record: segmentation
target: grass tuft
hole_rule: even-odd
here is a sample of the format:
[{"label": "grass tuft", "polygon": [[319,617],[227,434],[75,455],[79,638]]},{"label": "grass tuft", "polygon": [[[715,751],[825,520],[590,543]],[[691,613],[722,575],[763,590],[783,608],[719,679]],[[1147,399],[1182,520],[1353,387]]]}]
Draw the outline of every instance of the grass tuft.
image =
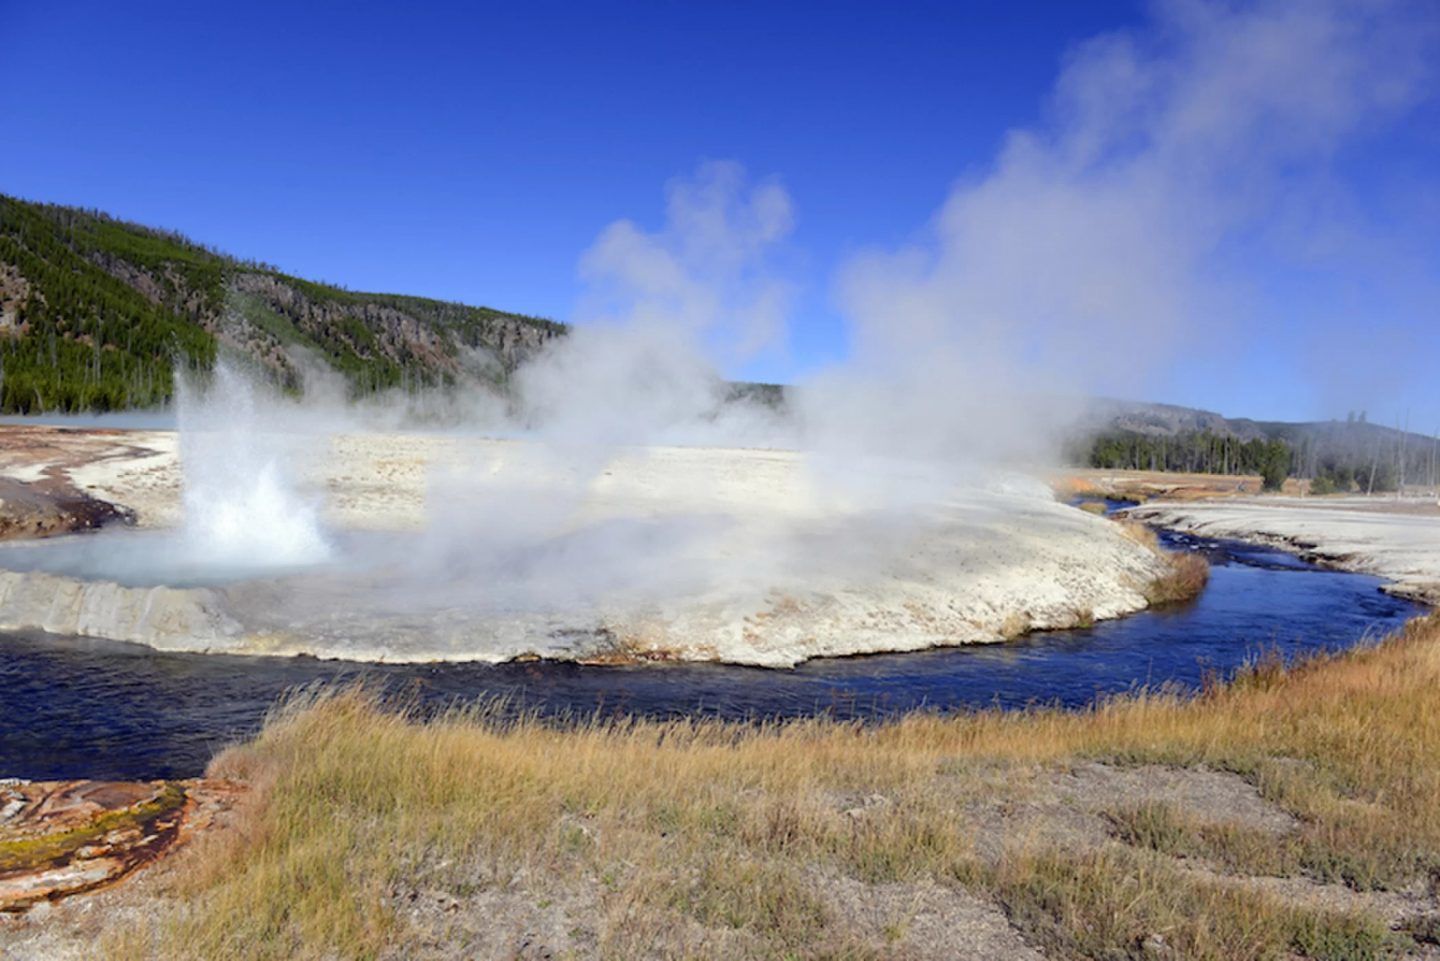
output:
[{"label": "grass tuft", "polygon": [[1334,961],[1363,961],[1398,956],[1406,943],[1373,917],[1295,908],[1266,895],[1190,880],[1164,863],[1117,851],[1101,851],[1079,856],[1051,854],[1023,857],[1005,864],[997,876],[995,894],[1014,924],[1042,947],[1059,957],[1137,959],[1166,957],[1196,961],[1260,961],[1298,952],[1304,957]]},{"label": "grass tuft", "polygon": [[1194,599],[1202,592],[1209,580],[1209,565],[1203,556],[1193,553],[1170,552],[1165,554],[1166,569],[1164,573],[1146,585],[1144,592],[1147,602],[1153,607],[1185,602]]}]

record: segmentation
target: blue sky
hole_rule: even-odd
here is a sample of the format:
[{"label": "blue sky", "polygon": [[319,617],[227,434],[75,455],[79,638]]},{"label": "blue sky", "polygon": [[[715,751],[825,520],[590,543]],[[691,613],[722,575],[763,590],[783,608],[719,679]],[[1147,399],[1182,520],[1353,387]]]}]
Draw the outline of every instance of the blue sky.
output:
[{"label": "blue sky", "polygon": [[[0,84],[0,190],[27,198],[96,207],[129,219],[170,227],[237,255],[357,289],[413,293],[568,319],[580,293],[577,260],[607,224],[624,217],[658,227],[664,183],[708,159],[732,159],[783,182],[797,210],[786,258],[798,288],[787,348],[733,373],[788,381],[847,353],[846,327],[832,293],[837,268],[863,246],[899,246],[923,230],[959,177],[984,175],[1009,130],[1042,123],[1059,66],[1078,41],[1143,22],[1147,6],[1131,2],[505,4],[0,2],[5,81]],[[1440,122],[1432,104],[1334,158],[1336,171],[1368,186],[1342,195],[1374,233],[1394,304],[1372,304],[1373,277],[1358,286],[1323,265],[1263,262],[1245,280],[1265,321],[1234,330],[1151,379],[1150,397],[1261,417],[1343,417],[1349,407],[1371,407],[1373,419],[1391,419],[1409,409],[1419,430],[1440,426],[1440,389],[1422,352],[1440,348],[1434,247],[1440,204],[1431,172],[1440,168]],[[1363,350],[1363,370],[1317,386],[1329,366],[1352,361]],[[1346,356],[1332,347],[1371,327],[1379,334]]]}]

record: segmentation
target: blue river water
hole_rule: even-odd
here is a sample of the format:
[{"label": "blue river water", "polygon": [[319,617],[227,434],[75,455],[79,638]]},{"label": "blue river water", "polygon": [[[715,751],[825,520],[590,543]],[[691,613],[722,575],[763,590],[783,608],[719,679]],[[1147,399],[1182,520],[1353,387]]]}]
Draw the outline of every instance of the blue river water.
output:
[{"label": "blue river water", "polygon": [[735,719],[785,718],[825,713],[841,718],[879,719],[911,709],[950,711],[989,707],[1012,709],[1045,703],[1079,708],[1107,695],[1163,684],[1193,691],[1211,674],[1229,675],[1248,660],[1272,651],[1288,657],[1344,648],[1387,633],[1423,609],[1383,593],[1376,578],[1318,569],[1284,552],[1167,534],[1162,538],[1171,549],[1204,551],[1213,563],[1210,585],[1196,601],[1079,629],[1036,634],[1008,643],[902,654],[819,660],[781,671],[708,664],[668,664],[604,668],[560,663],[370,665],[322,660],[163,653],[135,645],[37,634],[0,634],[0,777],[142,779],[199,775],[216,750],[257,730],[268,708],[297,685],[362,680],[430,709],[490,696],[552,717],[635,714],[652,717],[707,716]]}]

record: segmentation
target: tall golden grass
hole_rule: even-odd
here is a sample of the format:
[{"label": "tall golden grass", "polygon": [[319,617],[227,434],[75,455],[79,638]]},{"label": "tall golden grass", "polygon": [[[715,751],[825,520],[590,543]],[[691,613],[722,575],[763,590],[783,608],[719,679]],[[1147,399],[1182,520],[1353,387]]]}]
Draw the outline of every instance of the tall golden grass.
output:
[{"label": "tall golden grass", "polygon": [[[1272,863],[1365,889],[1409,886],[1440,874],[1440,616],[1432,616],[1373,646],[1287,668],[1260,667],[1196,697],[1147,691],[1077,711],[984,712],[945,717],[919,713],[873,727],[821,719],[757,726],[697,721],[602,721],[559,727],[477,706],[425,721],[358,689],[310,692],[279,707],[256,739],[218,755],[211,772],[253,785],[239,824],[194,846],[176,867],[174,895],[186,908],[163,921],[136,924],[106,946],[115,957],[267,959],[404,956],[416,935],[402,892],[438,888],[459,898],[494,890],[542,905],[579,897],[599,957],[893,957],[880,935],[856,930],[826,893],[827,877],[869,884],[927,882],[966,890],[996,902],[1027,937],[1061,957],[1139,957],[1158,931],[1175,958],[1382,957],[1402,949],[1406,937],[1363,913],[1327,912],[1200,881],[1163,857],[1165,845],[1200,845],[1245,864]],[[983,828],[966,814],[971,801],[1006,789],[1007,772],[1082,759],[1216,768],[1239,773],[1300,820],[1300,834],[1271,863],[1254,838],[1207,840],[1202,826],[1170,823],[1153,810],[1127,827],[1141,843],[1116,851],[1027,846],[995,860],[976,853]]]},{"label": "tall golden grass", "polygon": [[1165,555],[1166,572],[1145,586],[1144,592],[1148,603],[1152,607],[1178,603],[1195,598],[1202,592],[1209,580],[1209,563],[1203,556],[1191,553],[1171,552]]},{"label": "tall golden grass", "polygon": [[1122,519],[1117,522],[1125,536],[1161,556],[1164,562],[1163,572],[1141,588],[1148,604],[1153,607],[1178,603],[1194,599],[1203,591],[1209,580],[1209,563],[1201,554],[1166,550],[1161,547],[1157,532],[1149,526],[1139,522]]}]

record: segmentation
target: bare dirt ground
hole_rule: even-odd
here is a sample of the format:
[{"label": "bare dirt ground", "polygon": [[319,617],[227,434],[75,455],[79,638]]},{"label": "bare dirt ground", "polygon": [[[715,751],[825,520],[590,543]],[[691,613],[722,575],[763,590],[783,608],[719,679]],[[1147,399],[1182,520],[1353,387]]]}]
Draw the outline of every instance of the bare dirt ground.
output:
[{"label": "bare dirt ground", "polygon": [[169,431],[88,428],[80,429],[8,424],[0,425],[0,477],[57,492],[71,491],[126,507],[140,525],[152,526],[174,523],[179,513],[179,475],[175,434]]},{"label": "bare dirt ground", "polygon": [[[1172,816],[1217,829],[1250,833],[1280,846],[1301,831],[1300,820],[1263,795],[1249,779],[1200,766],[1128,765],[1082,760],[1064,764],[982,763],[944,772],[934,784],[936,804],[952,806],[978,857],[993,870],[1029,851],[1064,851],[1067,857],[1132,858],[1156,871],[1173,870],[1201,884],[1235,890],[1300,910],[1328,913],[1362,912],[1396,930],[1421,930],[1440,914],[1437,891],[1420,883],[1394,890],[1361,890],[1300,875],[1246,873],[1192,852],[1164,853],[1125,835],[1120,822],[1126,813],[1159,804]],[[526,869],[497,882],[488,864],[445,864],[434,883],[398,881],[383,899],[401,926],[385,958],[435,961],[615,957],[615,924],[629,907],[602,876],[559,877]],[[931,961],[1033,961],[1070,954],[1054,952],[983,890],[973,891],[932,880],[866,881],[826,868],[814,868],[800,885],[826,919],[825,937],[874,957]],[[185,855],[179,842],[132,871],[81,893],[58,892],[23,905],[0,906],[0,957],[12,961],[90,959],[107,939],[175,921],[185,909],[176,887]],[[695,921],[651,929],[638,914],[618,956],[638,958],[756,956],[766,949],[743,925]],[[901,800],[882,794],[833,796],[834,814],[863,832],[884,824]],[[1182,958],[1158,931],[1136,948],[1135,957]],[[205,821],[208,844],[234,829],[224,814]],[[1404,956],[1434,961],[1440,949],[1422,939]],[[471,871],[474,883],[456,882]]]},{"label": "bare dirt ground", "polygon": [[74,436],[54,429],[4,425],[0,427],[0,540],[45,537],[97,528],[112,523],[133,524],[135,513],[95,495],[77,485],[68,473],[72,469],[112,459],[126,462],[143,455],[144,449],[129,443],[123,436],[109,431],[84,432],[89,436]]}]

